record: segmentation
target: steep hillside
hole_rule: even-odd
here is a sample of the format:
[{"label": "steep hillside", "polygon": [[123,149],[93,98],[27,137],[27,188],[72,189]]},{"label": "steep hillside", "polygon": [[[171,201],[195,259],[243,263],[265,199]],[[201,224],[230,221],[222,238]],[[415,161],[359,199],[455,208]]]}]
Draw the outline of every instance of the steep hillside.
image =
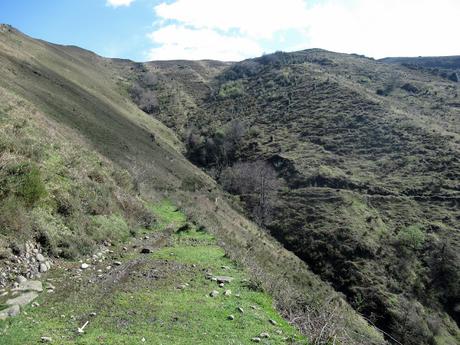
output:
[{"label": "steep hillside", "polygon": [[[343,298],[311,271],[307,265],[238,211],[239,204],[231,205],[214,180],[183,157],[186,148],[173,131],[138,108],[130,99],[133,82],[139,82],[144,90],[153,80],[139,80],[156,65],[164,85],[164,97],[150,98],[148,92],[142,95],[150,113],[165,113],[165,123],[171,126],[177,120],[187,125],[188,117],[183,110],[196,114],[200,102],[195,93],[206,95],[212,90],[207,84],[229,64],[214,62],[184,63],[184,74],[188,65],[193,65],[193,78],[185,77],[181,81],[166,83],[168,67],[172,77],[176,63],[138,64],[129,61],[104,59],[80,48],[55,45],[29,38],[7,25],[0,28],[0,244],[0,320],[14,312],[19,300],[34,298],[38,278],[47,281],[46,293],[42,293],[35,304],[23,306],[21,315],[0,321],[0,335],[9,344],[37,343],[43,337],[42,341],[84,344],[133,342],[176,344],[188,328],[205,331],[190,338],[203,343],[227,343],[227,339],[217,339],[216,335],[238,336],[241,343],[246,343],[276,323],[285,338],[270,328],[270,343],[306,343],[305,334],[311,343],[385,344],[382,335],[353,310]],[[214,282],[203,279],[207,269],[213,274],[225,274],[226,269],[235,278],[232,293],[241,295],[213,300],[204,295]],[[240,317],[237,305],[244,307],[245,317]],[[140,253],[140,246],[146,246],[147,256]],[[184,92],[169,94],[177,86]],[[18,279],[17,288],[11,289],[13,279]],[[233,309],[235,320],[226,320]],[[159,309],[145,309],[149,302]],[[175,286],[189,284],[186,290]],[[184,85],[194,79],[197,84]],[[27,274],[28,282],[19,276]],[[248,311],[252,303],[256,311]],[[268,317],[277,322],[267,323]]]},{"label": "steep hillside", "polygon": [[[181,135],[188,149],[188,157],[216,177],[227,190],[237,195],[236,201],[277,239],[301,258],[320,276],[346,295],[349,302],[373,323],[390,334],[389,340],[406,344],[456,344],[459,340],[460,232],[460,130],[459,83],[421,69],[388,64],[360,56],[340,54],[319,50],[308,50],[294,53],[277,53],[227,66],[216,63],[206,73],[201,69],[209,63],[176,62],[144,64],[142,73],[129,73],[129,78],[153,105],[148,112]],[[247,162],[268,162],[284,180],[272,184],[275,193],[268,215],[260,216],[261,203],[267,204],[267,195],[248,185],[248,175],[262,163],[247,164]]]}]

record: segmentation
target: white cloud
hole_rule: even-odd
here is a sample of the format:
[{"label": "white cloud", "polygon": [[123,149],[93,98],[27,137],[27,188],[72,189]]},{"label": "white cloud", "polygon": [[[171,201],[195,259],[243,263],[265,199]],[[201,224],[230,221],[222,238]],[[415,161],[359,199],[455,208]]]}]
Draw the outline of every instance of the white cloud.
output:
[{"label": "white cloud", "polygon": [[310,9],[306,27],[309,46],[350,53],[355,52],[378,58],[388,56],[448,55],[460,54],[460,47],[455,43],[459,40],[455,37],[460,30],[460,1],[456,0],[357,0],[349,2],[333,0],[315,6]]},{"label": "white cloud", "polygon": [[242,34],[252,37],[261,38],[269,38],[275,32],[292,28],[300,28],[305,27],[306,23],[307,8],[305,0],[178,0],[169,4],[163,3],[155,7],[156,14],[164,19],[175,20],[184,24],[197,28],[201,28],[216,29],[224,31],[235,29]]},{"label": "white cloud", "polygon": [[155,5],[155,12],[161,23],[157,29],[149,35],[157,47],[150,50],[149,57],[158,59],[185,58],[195,59],[206,58],[233,60],[256,56],[264,50],[288,50],[293,47],[300,49],[316,47],[347,53],[359,53],[378,58],[386,56],[447,55],[460,54],[460,49],[456,43],[457,34],[460,30],[460,0],[277,0],[174,0]]},{"label": "white cloud", "polygon": [[107,5],[110,6],[115,7],[126,6],[130,6],[130,4],[135,0],[107,0]]},{"label": "white cloud", "polygon": [[248,56],[256,56],[262,53],[261,47],[254,41],[244,37],[224,35],[209,29],[191,29],[181,25],[168,25],[149,34],[149,37],[152,41],[160,46],[156,48],[152,48],[148,54],[149,59],[154,60],[179,59],[197,60],[202,59],[215,59],[227,61],[235,61],[243,59]]}]

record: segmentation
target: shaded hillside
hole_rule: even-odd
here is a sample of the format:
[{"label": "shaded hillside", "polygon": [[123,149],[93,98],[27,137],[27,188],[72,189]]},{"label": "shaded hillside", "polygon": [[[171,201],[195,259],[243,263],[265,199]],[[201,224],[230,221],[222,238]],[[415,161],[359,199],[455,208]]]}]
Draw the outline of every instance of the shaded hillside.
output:
[{"label": "shaded hillside", "polygon": [[[248,273],[250,290],[264,292],[264,296],[271,297],[278,312],[313,342],[324,343],[335,341],[345,344],[384,344],[381,334],[372,327],[328,284],[310,271],[307,265],[255,225],[228,203],[213,179],[182,156],[185,146],[168,127],[141,111],[130,99],[133,83],[138,82],[144,89],[158,87],[154,79],[141,80],[148,69],[158,66],[164,91],[152,98],[146,95],[152,114],[165,114],[164,122],[170,124],[176,120],[188,125],[188,115],[180,116],[183,108],[194,115],[212,89],[208,84],[227,64],[212,62],[192,63],[196,85],[185,86],[192,78],[175,82],[172,73],[175,63],[163,63],[144,65],[122,60],[108,60],[76,47],[65,47],[31,39],[9,26],[0,25],[0,194],[0,271],[2,295],[0,310],[4,310],[3,293],[12,294],[8,287],[19,274],[31,273],[21,265],[35,260],[27,249],[28,243],[58,266],[75,266],[80,258],[100,262],[90,256],[99,248],[113,254],[111,260],[128,255],[127,265],[138,262],[133,251],[124,254],[123,244],[130,240],[142,242],[146,234],[165,228],[162,219],[152,210],[161,200],[168,199],[176,205],[172,213],[183,211],[189,219],[189,230],[199,229],[198,238],[189,238],[192,244],[198,243],[206,232],[214,236],[220,261],[237,265],[240,273]],[[34,316],[41,315],[39,329],[25,315],[0,322],[0,332],[7,334],[12,343],[23,343],[24,327],[35,336],[42,328],[73,341],[76,332],[61,327],[75,326],[88,316],[87,305],[70,301],[75,318],[61,319],[60,311],[66,305],[64,289],[54,299],[52,294],[41,297],[41,309],[32,311]],[[98,293],[111,298],[100,284],[87,289],[78,283],[70,285],[71,296],[97,304]],[[127,321],[121,318],[119,323],[108,315],[99,319],[98,327],[114,336],[120,335],[109,327],[126,327]],[[190,315],[184,317],[171,316],[173,328],[186,329]],[[55,271],[64,286],[73,279],[81,283],[80,277],[60,271]],[[131,327],[144,327],[143,320],[130,314]],[[99,342],[97,328],[91,333],[91,324],[86,332],[95,335],[88,343]],[[84,282],[92,285],[100,272],[94,271]],[[164,281],[176,281],[175,273],[168,271]],[[147,283],[144,276],[136,276],[140,287]],[[199,319],[196,327],[206,327],[206,319]],[[116,272],[107,276],[109,280],[121,278]],[[122,310],[131,313],[131,308],[122,301]],[[31,278],[49,274],[43,270]],[[173,93],[176,87],[183,89],[183,93]],[[212,322],[228,321],[217,319],[214,312]],[[134,288],[129,283],[119,288]],[[171,66],[169,81],[166,71]],[[195,93],[206,96],[200,100]],[[179,262],[181,270],[185,263]]]},{"label": "shaded hillside", "polygon": [[[459,340],[459,301],[460,272],[459,268],[460,174],[460,127],[459,84],[421,69],[392,65],[355,55],[338,54],[320,50],[308,50],[294,53],[277,53],[238,63],[206,73],[200,72],[196,63],[170,62],[167,69],[154,62],[144,64],[145,72],[130,77],[136,83],[148,72],[157,77],[146,89],[158,99],[158,106],[152,115],[177,131],[187,145],[189,158],[218,178],[236,162],[266,161],[274,167],[287,186],[278,191],[270,220],[264,224],[271,234],[310,265],[312,269],[345,295],[355,308],[402,344],[456,344]],[[254,214],[254,197],[241,193],[240,202],[249,214]],[[229,140],[236,123],[243,128],[236,143]]]}]

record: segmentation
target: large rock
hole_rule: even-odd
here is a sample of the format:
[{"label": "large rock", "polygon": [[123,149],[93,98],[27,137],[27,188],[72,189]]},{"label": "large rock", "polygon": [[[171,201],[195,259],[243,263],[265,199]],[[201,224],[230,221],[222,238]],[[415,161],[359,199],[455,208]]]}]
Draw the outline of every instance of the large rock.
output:
[{"label": "large rock", "polygon": [[39,281],[30,280],[28,281],[27,281],[20,283],[18,288],[17,289],[17,290],[24,291],[32,291],[41,292],[43,291],[43,287],[41,282]]},{"label": "large rock", "polygon": [[38,297],[38,295],[36,292],[32,291],[28,292],[27,292],[15,298],[7,300],[6,303],[8,305],[12,305],[10,306],[16,305],[23,306],[28,304]]},{"label": "large rock", "polygon": [[36,255],[36,260],[39,262],[44,262],[46,261],[45,257],[41,254],[40,253]]},{"label": "large rock", "polygon": [[20,313],[20,309],[19,305],[12,305],[10,307],[0,311],[0,320],[5,320],[6,318],[18,315]]},{"label": "large rock", "polygon": [[42,273],[44,273],[48,271],[48,265],[47,267],[46,263],[42,262],[43,263],[40,263],[39,267],[39,271]]}]

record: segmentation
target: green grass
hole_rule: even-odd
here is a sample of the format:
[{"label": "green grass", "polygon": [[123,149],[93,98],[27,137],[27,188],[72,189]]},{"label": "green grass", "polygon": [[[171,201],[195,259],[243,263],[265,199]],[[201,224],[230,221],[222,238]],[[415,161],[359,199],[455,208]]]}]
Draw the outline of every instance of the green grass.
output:
[{"label": "green grass", "polygon": [[[65,345],[70,344],[140,344],[144,338],[146,344],[251,344],[251,338],[267,331],[271,337],[261,343],[268,344],[307,344],[306,340],[275,311],[271,297],[264,292],[251,290],[247,281],[248,277],[244,270],[226,257],[224,251],[217,246],[213,235],[193,228],[173,235],[168,246],[164,247],[147,256],[132,253],[128,253],[123,261],[125,265],[132,265],[127,274],[111,284],[109,278],[97,281],[93,284],[87,284],[88,279],[97,280],[94,273],[85,270],[81,281],[69,277],[65,267],[53,271],[48,277],[54,279],[53,284],[57,286],[57,293],[50,294],[42,293],[38,299],[40,307],[33,308],[29,306],[20,316],[0,322],[0,336],[3,344],[36,344],[42,336],[52,337],[53,343]],[[163,229],[173,223],[179,224],[186,221],[185,216],[168,200],[151,207],[161,220]],[[222,289],[216,283],[206,278],[205,272],[212,272],[216,275],[229,275],[235,279]],[[77,328],[86,322],[90,321],[83,335],[76,335]],[[214,289],[221,293],[215,299],[208,295]],[[232,290],[231,296],[223,296],[226,289]],[[183,289],[176,289],[180,284],[190,284]],[[270,319],[277,321],[277,326],[270,324]],[[229,320],[228,315],[235,315],[235,320]],[[243,308],[244,313],[238,312],[237,307]],[[88,316],[92,312],[98,313],[93,317]]]},{"label": "green grass", "polygon": [[150,209],[157,218],[156,229],[164,229],[165,227],[170,225],[175,226],[180,226],[185,223],[186,219],[183,213],[179,211],[177,207],[169,200],[166,199],[161,202],[157,204],[150,205]]}]

